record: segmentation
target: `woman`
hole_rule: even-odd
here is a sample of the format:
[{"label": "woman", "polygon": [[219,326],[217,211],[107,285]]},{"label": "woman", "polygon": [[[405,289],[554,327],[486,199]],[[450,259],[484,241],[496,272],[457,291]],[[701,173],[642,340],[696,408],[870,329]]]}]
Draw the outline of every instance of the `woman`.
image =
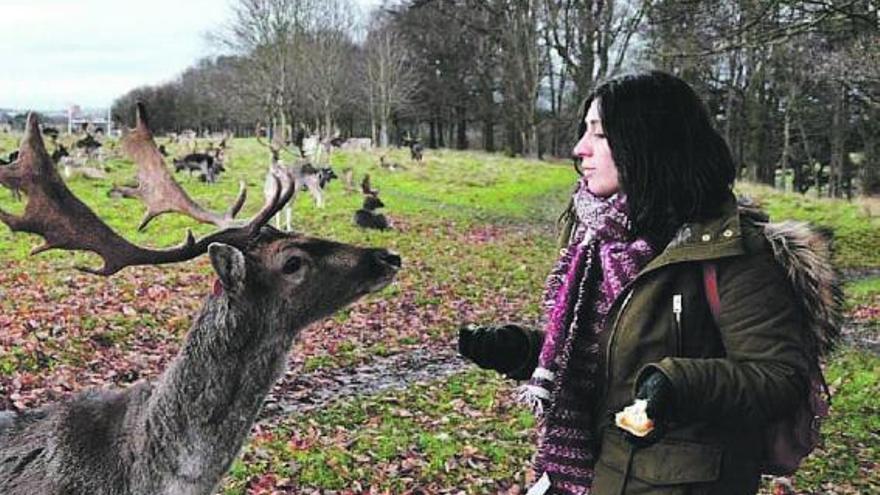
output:
[{"label": "woman", "polygon": [[[583,172],[564,217],[564,249],[548,279],[544,297],[546,322],[540,332],[512,325],[462,328],[459,339],[460,352],[484,367],[496,369],[514,378],[531,377],[524,394],[540,414],[541,434],[533,469],[539,480],[530,493],[661,494],[682,493],[747,494],[758,491],[763,428],[771,421],[789,414],[807,395],[809,374],[803,318],[790,282],[770,250],[759,216],[738,209],[732,190],[736,170],[726,143],[713,128],[701,100],[685,82],[667,73],[651,72],[615,79],[599,86],[587,100],[580,121],[580,139],[574,150]],[[647,416],[655,422],[652,432],[640,438],[615,426],[615,415],[637,399],[647,399]],[[721,308],[716,324],[704,290],[704,263],[714,266]]]}]

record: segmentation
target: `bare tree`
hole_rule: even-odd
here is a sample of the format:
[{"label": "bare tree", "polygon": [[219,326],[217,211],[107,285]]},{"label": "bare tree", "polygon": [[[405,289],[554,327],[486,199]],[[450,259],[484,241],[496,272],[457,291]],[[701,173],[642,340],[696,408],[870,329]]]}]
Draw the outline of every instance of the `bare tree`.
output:
[{"label": "bare tree", "polygon": [[239,0],[233,7],[233,20],[223,29],[211,35],[211,39],[238,54],[245,56],[247,73],[252,76],[254,84],[262,93],[259,101],[269,114],[283,138],[287,125],[291,104],[301,92],[301,79],[297,76],[303,54],[301,50],[304,43],[306,30],[314,14],[318,0]]},{"label": "bare tree", "polygon": [[416,94],[418,81],[414,69],[410,63],[408,51],[401,38],[389,25],[375,25],[368,33],[365,45],[365,63],[364,68],[367,85],[367,95],[373,127],[380,147],[389,146],[389,128],[392,112],[409,104],[411,99]]},{"label": "bare tree", "polygon": [[308,32],[308,41],[304,44],[303,71],[303,89],[313,111],[320,122],[320,134],[326,138],[334,133],[334,118],[339,109],[353,96],[351,84],[355,48],[351,38],[351,33],[354,27],[353,6],[350,0],[326,0],[315,10]]}]

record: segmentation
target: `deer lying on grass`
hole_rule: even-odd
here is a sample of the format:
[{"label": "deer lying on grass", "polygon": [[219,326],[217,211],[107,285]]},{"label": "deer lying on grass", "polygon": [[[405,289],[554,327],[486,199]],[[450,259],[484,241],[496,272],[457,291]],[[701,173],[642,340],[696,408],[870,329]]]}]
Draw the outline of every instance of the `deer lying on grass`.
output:
[{"label": "deer lying on grass", "polygon": [[76,156],[71,156],[69,152],[63,145],[59,143],[51,155],[51,160],[59,167],[63,170],[65,178],[70,179],[74,177],[81,176],[89,179],[102,180],[107,178],[107,174],[102,170],[98,168],[86,166],[88,158],[82,150],[76,150]]},{"label": "deer lying on grass", "polygon": [[381,167],[390,171],[402,170],[406,170],[406,168],[400,164],[394,161],[387,161],[385,155],[380,155],[380,167]]},{"label": "deer lying on grass", "polygon": [[390,224],[384,215],[375,211],[385,206],[378,196],[379,190],[371,188],[369,174],[366,174],[361,185],[364,198],[362,208],[356,211],[354,217],[354,222],[357,226],[368,229],[385,230],[390,228]]},{"label": "deer lying on grass", "polygon": [[218,279],[193,323],[178,354],[155,383],[139,382],[125,390],[86,391],[68,400],[31,411],[0,413],[0,493],[7,495],[207,495],[213,493],[247,437],[268,392],[283,371],[291,344],[301,329],[366,295],[388,286],[402,263],[398,256],[383,249],[368,249],[278,231],[264,224],[295,193],[294,184],[276,180],[273,195],[252,220],[243,226],[226,228],[196,241],[191,234],[183,245],[168,250],[152,250],[133,245],[114,232],[66,188],[49,160],[31,113],[21,149],[22,187],[29,199],[22,218],[0,210],[0,219],[14,231],[25,231],[44,236],[46,243],[33,252],[56,249],[93,251],[105,259],[102,269],[80,268],[91,273],[109,275],[127,266],[180,262],[208,252]]}]

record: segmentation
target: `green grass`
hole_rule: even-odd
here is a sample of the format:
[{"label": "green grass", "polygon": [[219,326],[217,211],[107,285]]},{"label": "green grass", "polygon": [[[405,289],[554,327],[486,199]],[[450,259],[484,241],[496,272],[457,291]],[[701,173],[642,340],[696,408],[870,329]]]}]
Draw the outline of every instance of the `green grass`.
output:
[{"label": "green grass", "polygon": [[[509,486],[517,481],[512,475],[522,472],[522,461],[530,454],[534,422],[531,415],[512,403],[509,385],[490,373],[473,371],[450,377],[447,382],[430,385],[417,385],[403,391],[346,402],[301,418],[289,419],[263,437],[259,437],[246,448],[240,463],[231,471],[224,486],[226,494],[243,494],[259,480],[268,476],[280,478],[292,465],[296,466],[296,477],[291,486],[293,493],[308,486],[329,490],[349,488],[358,484],[399,494],[418,487],[431,494],[445,487],[468,487],[467,493],[495,493],[496,487]],[[256,458],[269,462],[252,462]]]},{"label": "green grass", "polygon": [[845,288],[846,300],[846,304],[849,309],[857,306],[870,304],[880,300],[880,277],[873,277],[856,281],[848,284]]},{"label": "green grass", "polygon": [[837,493],[876,493],[880,492],[880,424],[880,357],[866,352],[846,349],[834,356],[826,371],[826,378],[833,392],[831,415],[823,424],[824,445],[807,459],[796,477],[796,487],[809,493],[819,493],[827,486],[837,486],[847,489]]},{"label": "green grass", "polygon": [[811,224],[834,228],[834,257],[836,265],[841,268],[854,267],[880,267],[880,252],[877,248],[880,244],[880,217],[869,217],[859,204],[841,199],[818,199],[794,193],[782,193],[765,186],[759,186],[751,184],[741,184],[737,186],[738,192],[748,195],[765,208],[773,221],[788,220],[807,221]]}]

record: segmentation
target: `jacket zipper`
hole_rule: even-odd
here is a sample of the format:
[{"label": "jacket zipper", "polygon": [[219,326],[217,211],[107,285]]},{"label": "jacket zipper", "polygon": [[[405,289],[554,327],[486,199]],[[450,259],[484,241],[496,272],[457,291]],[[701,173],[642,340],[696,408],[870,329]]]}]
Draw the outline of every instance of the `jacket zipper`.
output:
[{"label": "jacket zipper", "polygon": [[682,327],[681,321],[682,315],[682,294],[674,294],[672,301],[672,308],[675,320],[676,338],[676,356],[683,356]]},{"label": "jacket zipper", "polygon": [[606,363],[605,382],[605,386],[610,383],[611,371],[611,350],[613,345],[617,327],[620,319],[626,307],[630,301],[634,291],[629,289],[620,307],[615,316],[613,324],[610,330],[609,340],[606,349]]}]

